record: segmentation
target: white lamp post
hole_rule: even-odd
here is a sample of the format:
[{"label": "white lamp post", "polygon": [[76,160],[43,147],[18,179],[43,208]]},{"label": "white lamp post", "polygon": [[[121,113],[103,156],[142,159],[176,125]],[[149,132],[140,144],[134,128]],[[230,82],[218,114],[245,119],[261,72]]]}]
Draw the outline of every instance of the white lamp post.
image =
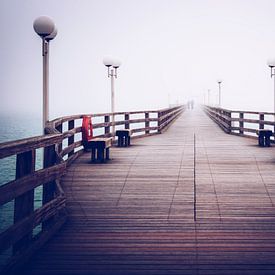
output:
[{"label": "white lamp post", "polygon": [[33,27],[35,31],[42,39],[42,45],[43,67],[43,131],[44,131],[46,124],[49,119],[49,44],[50,40],[54,39],[57,34],[57,30],[54,23],[52,19],[46,16],[41,16],[34,20]]},{"label": "white lamp post", "polygon": [[108,69],[108,77],[112,78],[111,79],[111,104],[112,122],[112,134],[114,137],[115,133],[115,114],[114,116],[115,108],[115,99],[114,82],[114,78],[117,78],[117,69],[121,66],[121,62],[119,60],[113,59],[109,57],[107,57],[103,59],[103,63]]},{"label": "white lamp post", "polygon": [[221,107],[221,85],[222,81],[223,80],[219,79],[217,81],[219,88],[219,107]]},{"label": "white lamp post", "polygon": [[275,114],[275,59],[270,59],[269,61],[268,59],[267,65],[270,67],[271,71],[271,78],[274,77],[274,103],[273,110]]}]

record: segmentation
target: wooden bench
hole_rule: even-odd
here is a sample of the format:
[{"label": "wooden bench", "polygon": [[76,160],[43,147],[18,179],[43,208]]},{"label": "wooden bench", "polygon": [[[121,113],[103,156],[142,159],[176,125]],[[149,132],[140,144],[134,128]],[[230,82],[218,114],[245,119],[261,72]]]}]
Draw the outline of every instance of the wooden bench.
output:
[{"label": "wooden bench", "polygon": [[90,116],[83,116],[82,127],[82,140],[85,152],[86,151],[90,151],[91,149],[91,161],[92,163],[97,162],[104,162],[110,158],[110,154],[109,150],[112,144],[112,138],[110,137],[106,138],[102,137],[94,138],[93,135],[93,130],[91,118]]},{"label": "wooden bench", "polygon": [[270,147],[270,138],[272,135],[272,131],[267,129],[260,129],[256,132],[258,136],[258,143],[260,147]]},{"label": "wooden bench", "polygon": [[91,163],[100,162],[102,163],[110,159],[110,150],[109,150],[112,144],[112,138],[93,138],[88,142],[88,146],[91,150]]},{"label": "wooden bench", "polygon": [[126,147],[130,146],[130,142],[132,131],[128,129],[123,129],[125,130],[116,130],[116,136],[118,136],[118,147]]}]

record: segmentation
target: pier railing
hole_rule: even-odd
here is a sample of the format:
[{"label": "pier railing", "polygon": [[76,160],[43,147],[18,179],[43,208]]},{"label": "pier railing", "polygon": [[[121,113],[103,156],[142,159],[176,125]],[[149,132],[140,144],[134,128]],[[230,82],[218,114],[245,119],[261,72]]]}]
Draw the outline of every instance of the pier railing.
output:
[{"label": "pier railing", "polygon": [[[8,142],[0,144],[0,159],[8,158],[12,156],[16,157],[16,173],[15,180],[6,183],[0,186],[0,207],[11,202],[14,206],[14,212],[13,223],[6,229],[0,233],[0,255],[8,250],[12,250],[10,258],[8,262],[0,272],[2,274],[9,274],[29,259],[31,255],[53,236],[65,222],[66,218],[65,195],[60,184],[61,177],[65,174],[67,166],[83,152],[81,133],[81,122],[84,115],[78,115],[59,118],[49,122],[45,130],[47,135]],[[176,107],[155,111],[119,112],[114,114],[116,119],[114,122],[110,121],[112,113],[98,114],[91,114],[94,121],[93,127],[95,131],[95,136],[111,136],[110,128],[113,124],[117,127],[124,127],[133,131],[135,137],[139,137],[162,133],[184,110],[184,106],[178,106]],[[41,206],[35,209],[34,197],[35,189],[39,187],[43,189]],[[36,153],[42,148],[43,150],[43,168],[36,169],[37,160]]]},{"label": "pier railing", "polygon": [[[65,197],[59,182],[60,177],[65,173],[66,165],[57,152],[57,146],[62,140],[62,134],[54,134],[50,135],[41,136],[15,141],[0,144],[0,160],[12,156],[16,156],[16,175],[14,180],[0,186],[0,206],[4,205],[9,202],[13,202],[14,214],[13,224],[4,231],[0,233],[0,253],[12,248],[12,256],[8,264],[4,267],[3,274],[10,274],[13,268],[28,258],[31,254],[48,240],[61,226],[64,222],[66,217],[65,206]],[[36,151],[44,147],[44,168],[36,171]],[[34,209],[35,189],[40,186],[43,188],[43,197],[41,207]],[[35,235],[33,230],[36,228],[39,233]]]},{"label": "pier railing", "polygon": [[62,117],[49,122],[46,128],[46,133],[62,133],[63,140],[58,147],[58,152],[62,158],[66,159],[67,163],[69,164],[83,152],[81,132],[81,124],[83,116],[91,116],[92,120],[94,135],[96,137],[112,137],[111,128],[113,124],[117,130],[123,128],[132,130],[133,138],[137,138],[161,133],[166,130],[169,125],[185,110],[185,106],[177,106],[175,107],[159,110],[136,111],[132,112],[118,112],[114,113],[115,119],[113,123],[111,120],[113,113],[89,114],[84,114]]},{"label": "pier railing", "polygon": [[274,132],[275,122],[274,120],[275,114],[270,112],[243,111],[231,110],[224,109],[216,107],[204,106],[205,111],[211,119],[217,123],[226,133],[242,136],[250,137],[255,138],[257,137],[257,130],[262,129],[267,129],[272,130],[273,134],[273,141],[274,139]]}]

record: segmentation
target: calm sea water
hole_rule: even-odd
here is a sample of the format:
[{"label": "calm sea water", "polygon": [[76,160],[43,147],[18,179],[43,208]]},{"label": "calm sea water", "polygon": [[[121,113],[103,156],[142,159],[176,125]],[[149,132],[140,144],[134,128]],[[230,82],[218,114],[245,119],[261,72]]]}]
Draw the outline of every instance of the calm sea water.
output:
[{"label": "calm sea water", "polygon": [[[41,135],[42,132],[41,121],[39,117],[28,115],[16,115],[12,116],[4,115],[0,115],[0,143],[30,137],[34,136]],[[11,180],[15,179],[15,157],[11,157],[0,160],[0,185]],[[40,166],[41,164],[41,155],[38,151],[37,161],[37,165]]]}]

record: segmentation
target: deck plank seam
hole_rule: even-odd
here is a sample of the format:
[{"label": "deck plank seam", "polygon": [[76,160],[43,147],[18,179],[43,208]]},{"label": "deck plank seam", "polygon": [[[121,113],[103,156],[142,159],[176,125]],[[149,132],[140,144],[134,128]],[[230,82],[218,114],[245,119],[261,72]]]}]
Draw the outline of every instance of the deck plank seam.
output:
[{"label": "deck plank seam", "polygon": [[210,163],[207,151],[205,144],[204,138],[203,140],[202,138],[203,149],[204,149],[207,162],[207,163],[209,170],[211,178],[211,180],[213,187],[214,192],[217,205],[219,217],[220,222],[222,222],[221,212],[219,202],[217,193],[215,184],[213,176],[212,169],[210,165]]},{"label": "deck plank seam", "polygon": [[195,241],[195,263],[196,267],[195,269],[196,275],[199,275],[199,258],[198,254],[199,256],[198,245],[198,241],[197,226],[197,222],[198,221],[194,220]]},{"label": "deck plank seam", "polygon": [[256,156],[254,154],[254,157],[257,169],[259,173],[261,180],[263,184],[268,197],[269,197],[269,199],[272,205],[273,208],[274,206],[274,204],[271,197],[265,182],[264,180],[261,172],[259,166]]},{"label": "deck plank seam", "polygon": [[134,158],[129,167],[125,178],[124,181],[122,188],[119,195],[118,199],[116,203],[116,207],[118,207],[119,203],[123,193],[125,187],[129,176],[134,163],[135,163],[136,160],[138,156],[141,152],[143,150],[139,150],[141,151],[138,151],[134,157]]},{"label": "deck plank seam", "polygon": [[196,222],[196,198],[197,200],[196,195],[196,134],[194,131],[193,137],[194,135],[193,144],[193,202],[194,222]]},{"label": "deck plank seam", "polygon": [[173,194],[172,199],[170,204],[168,213],[167,220],[171,219],[170,218],[172,207],[174,200],[175,195],[180,181],[180,177],[182,168],[183,160],[185,153],[186,137],[185,138],[183,144],[183,150],[181,155],[181,159],[178,173],[177,181],[175,187],[173,191]]}]

